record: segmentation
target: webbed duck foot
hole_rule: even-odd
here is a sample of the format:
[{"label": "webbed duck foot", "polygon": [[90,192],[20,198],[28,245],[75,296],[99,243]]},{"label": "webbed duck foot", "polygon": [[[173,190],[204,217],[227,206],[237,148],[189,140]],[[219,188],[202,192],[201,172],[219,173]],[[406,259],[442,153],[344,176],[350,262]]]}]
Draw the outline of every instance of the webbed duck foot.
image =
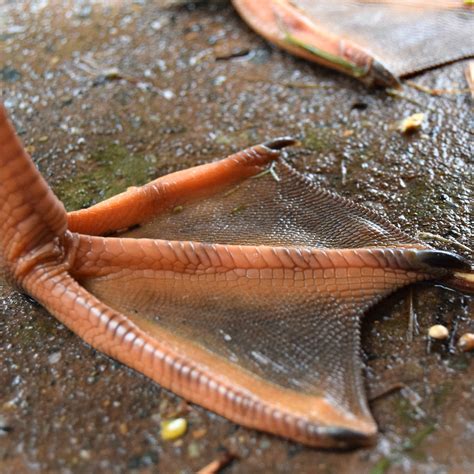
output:
[{"label": "webbed duck foot", "polygon": [[88,344],[142,373],[181,396],[242,424],[316,446],[344,448],[372,443],[378,430],[368,408],[361,374],[360,345],[360,321],[366,310],[390,292],[413,282],[452,275],[468,268],[458,257],[438,252],[405,234],[380,216],[332,193],[317,187],[281,159],[279,150],[293,142],[285,137],[244,150],[223,160],[174,173],[125,192],[88,209],[67,214],[17,139],[2,107],[0,110],[0,262],[20,286]]}]

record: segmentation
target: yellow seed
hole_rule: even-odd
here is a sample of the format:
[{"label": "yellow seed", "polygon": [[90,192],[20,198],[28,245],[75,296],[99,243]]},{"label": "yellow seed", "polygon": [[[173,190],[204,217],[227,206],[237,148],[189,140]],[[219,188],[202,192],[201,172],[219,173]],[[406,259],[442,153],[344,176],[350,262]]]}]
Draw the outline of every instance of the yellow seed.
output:
[{"label": "yellow seed", "polygon": [[416,113],[402,120],[399,124],[398,130],[402,133],[410,133],[416,131],[420,129],[425,118],[425,113]]},{"label": "yellow seed", "polygon": [[474,349],[474,333],[464,333],[459,339],[458,344],[458,348],[462,351],[466,352],[473,351]]},{"label": "yellow seed", "polygon": [[164,421],[161,424],[161,438],[166,441],[173,440],[177,439],[184,435],[187,429],[187,420],[183,418],[177,418],[172,420]]},{"label": "yellow seed", "polygon": [[442,340],[447,339],[449,335],[449,332],[447,328],[443,325],[437,324],[438,325],[434,325],[429,328],[428,333],[429,337],[433,339]]}]

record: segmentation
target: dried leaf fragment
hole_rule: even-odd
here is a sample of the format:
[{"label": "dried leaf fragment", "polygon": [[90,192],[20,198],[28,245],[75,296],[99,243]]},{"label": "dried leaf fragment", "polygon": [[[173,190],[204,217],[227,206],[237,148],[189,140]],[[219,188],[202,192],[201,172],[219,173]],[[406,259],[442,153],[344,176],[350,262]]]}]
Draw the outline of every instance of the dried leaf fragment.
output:
[{"label": "dried leaf fragment", "polygon": [[425,117],[425,113],[415,113],[404,119],[399,123],[398,129],[400,132],[405,134],[412,133],[420,129],[424,121]]}]

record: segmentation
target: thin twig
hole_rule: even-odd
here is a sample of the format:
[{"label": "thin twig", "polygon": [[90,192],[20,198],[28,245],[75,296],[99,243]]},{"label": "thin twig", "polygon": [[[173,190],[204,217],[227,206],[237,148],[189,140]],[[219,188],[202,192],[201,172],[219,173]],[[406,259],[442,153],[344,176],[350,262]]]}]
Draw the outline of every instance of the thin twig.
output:
[{"label": "thin twig", "polygon": [[341,183],[344,187],[346,185],[347,177],[347,169],[346,164],[344,159],[342,159],[341,162],[340,166],[341,170]]},{"label": "thin twig", "polygon": [[238,76],[239,79],[249,82],[262,82],[270,84],[277,85],[288,88],[301,89],[329,89],[333,87],[333,86],[326,84],[309,83],[288,81],[287,82],[283,81],[279,81],[269,80],[268,78],[250,77]]},{"label": "thin twig", "polygon": [[435,111],[437,110],[425,104],[423,104],[410,97],[407,96],[396,90],[391,88],[387,88],[386,91],[387,94],[393,97],[404,100],[417,106],[423,108],[427,109],[431,111]]},{"label": "thin twig", "polygon": [[406,384],[402,382],[397,382],[393,383],[388,386],[383,387],[377,391],[371,391],[369,398],[369,401],[372,402],[378,399],[386,396],[396,391],[398,391],[406,387]]},{"label": "thin twig", "polygon": [[452,95],[457,95],[471,92],[469,88],[459,89],[435,89],[422,85],[410,80],[406,80],[404,83],[410,87],[433,96]]},{"label": "thin twig", "polygon": [[216,459],[198,471],[197,470],[197,474],[215,474],[228,465],[238,456],[234,454],[227,451],[223,453]]},{"label": "thin twig", "polygon": [[474,61],[470,61],[467,66],[465,70],[465,77],[469,87],[469,89],[471,93],[471,96],[474,100]]},{"label": "thin twig", "polygon": [[413,298],[413,291],[410,287],[408,299],[409,311],[409,321],[407,335],[407,339],[409,343],[413,342],[414,335],[418,334],[418,326],[417,317],[416,313],[414,309]]},{"label": "thin twig", "polygon": [[226,197],[232,194],[240,189],[240,185],[236,185],[224,193],[223,196]]},{"label": "thin twig", "polygon": [[262,177],[270,173],[272,177],[276,182],[280,182],[281,180],[275,170],[275,162],[273,162],[269,167],[256,175],[253,176],[252,179],[257,179]]},{"label": "thin twig", "polygon": [[472,249],[465,245],[452,238],[446,238],[436,234],[433,234],[429,232],[420,232],[417,234],[417,238],[419,238],[423,240],[434,240],[438,241],[442,243],[449,244],[456,246],[461,249],[467,252],[472,253]]}]

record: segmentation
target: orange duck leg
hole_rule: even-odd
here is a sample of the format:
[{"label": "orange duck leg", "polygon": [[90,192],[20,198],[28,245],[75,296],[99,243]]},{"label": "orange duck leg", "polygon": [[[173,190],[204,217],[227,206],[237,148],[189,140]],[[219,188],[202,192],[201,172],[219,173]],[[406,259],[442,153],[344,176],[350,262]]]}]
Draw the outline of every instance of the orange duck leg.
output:
[{"label": "orange duck leg", "polygon": [[128,191],[91,208],[67,214],[20,144],[2,106],[0,116],[0,262],[16,283],[86,342],[178,394],[243,425],[322,447],[349,447],[370,444],[378,431],[367,406],[361,373],[359,326],[365,310],[400,286],[431,278],[451,278],[455,272],[470,272],[470,266],[459,256],[433,249],[403,233],[376,214],[311,184],[281,159],[279,150],[292,142],[286,138],[253,147],[217,162],[176,173]]}]

